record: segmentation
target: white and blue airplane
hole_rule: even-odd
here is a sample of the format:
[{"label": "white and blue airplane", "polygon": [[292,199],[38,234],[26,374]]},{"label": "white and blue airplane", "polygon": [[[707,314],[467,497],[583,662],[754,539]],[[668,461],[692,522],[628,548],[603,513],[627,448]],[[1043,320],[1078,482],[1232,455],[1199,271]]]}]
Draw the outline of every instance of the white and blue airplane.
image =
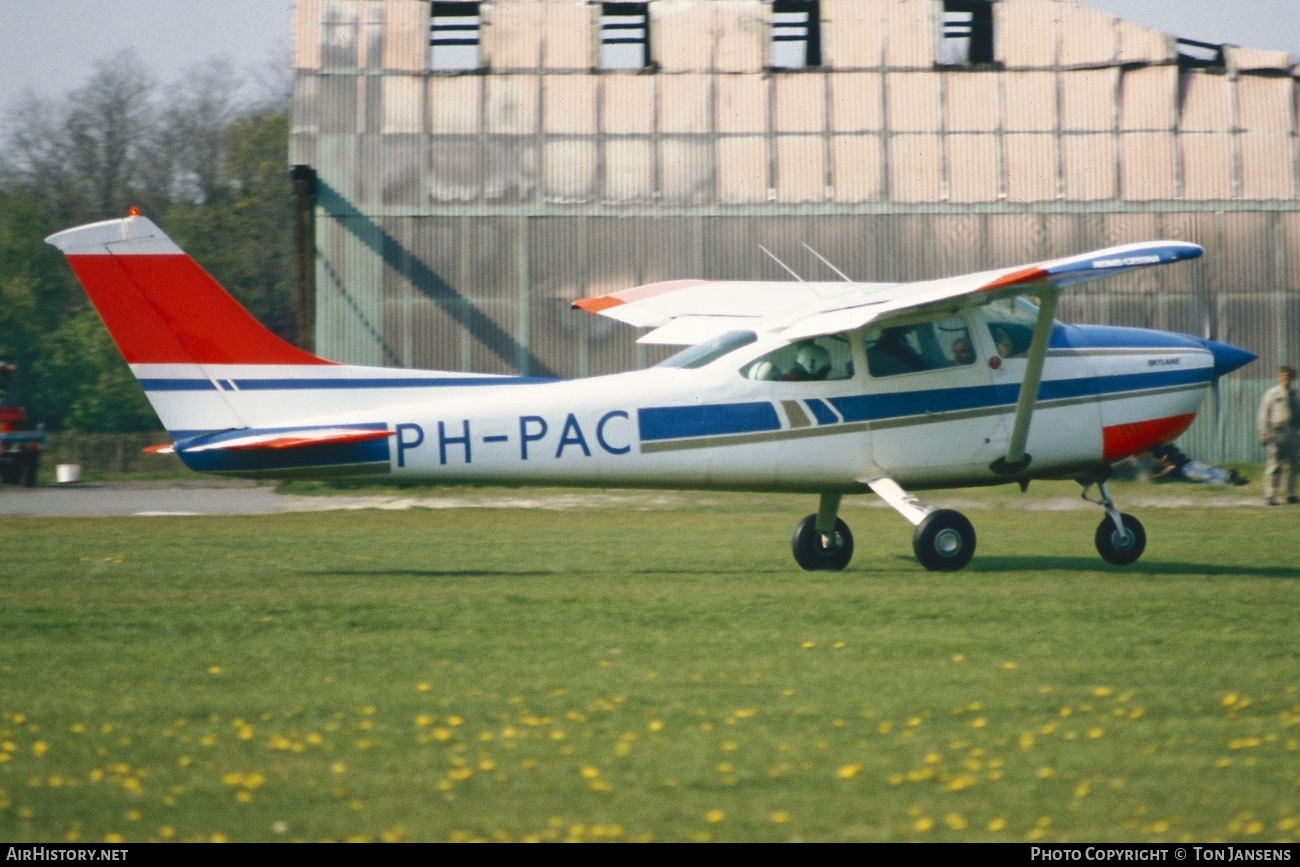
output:
[{"label": "white and blue airplane", "polygon": [[578,300],[574,307],[651,330],[640,341],[689,347],[646,370],[574,380],[367,367],[332,363],[285,342],[263,327],[150,220],[136,215],[61,231],[47,240],[63,252],[174,442],[165,448],[195,471],[254,478],[384,477],[408,481],[806,492],[819,496],[818,509],[797,524],[791,541],[795,559],[804,569],[844,569],[853,554],[853,536],[838,514],[843,495],[873,492],[914,525],[913,551],[928,570],[960,570],[974,554],[977,535],[963,514],[923,503],[909,491],[1065,478],[1098,489],[1104,513],[1095,544],[1105,561],[1122,566],[1137,561],[1146,546],[1143,527],[1115,506],[1106,484],[1115,463],[1177,438],[1188,428],[1214,379],[1253,360],[1254,354],[1222,343],[1153,329],[1064,325],[1053,318],[1060,291],[1091,279],[1200,257],[1199,245],[1167,241],[1132,244],[1031,265],[913,283],[670,281]]}]

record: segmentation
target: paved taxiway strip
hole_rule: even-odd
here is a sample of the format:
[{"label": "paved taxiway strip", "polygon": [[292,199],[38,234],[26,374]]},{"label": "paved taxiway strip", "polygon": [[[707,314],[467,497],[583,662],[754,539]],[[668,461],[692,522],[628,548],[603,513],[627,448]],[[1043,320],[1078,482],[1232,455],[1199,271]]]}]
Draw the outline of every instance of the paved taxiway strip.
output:
[{"label": "paved taxiway strip", "polygon": [[[387,510],[485,508],[564,510],[586,508],[619,508],[635,510],[657,510],[719,502],[710,493],[571,491],[486,491],[465,495],[342,494],[326,496],[279,495],[271,488],[242,482],[208,483],[128,482],[30,488],[0,487],[0,517],[33,517],[242,515],[370,509]],[[1124,492],[1123,508],[1204,508],[1259,506],[1263,500],[1234,491],[1211,497],[1184,495],[1174,486],[1153,486],[1149,492]],[[965,498],[954,492],[937,492],[928,499],[947,508],[966,510],[1004,509],[1050,511],[1099,508],[1075,496],[1010,498],[993,501]],[[849,497],[844,501],[847,508],[889,508],[874,497]]]}]

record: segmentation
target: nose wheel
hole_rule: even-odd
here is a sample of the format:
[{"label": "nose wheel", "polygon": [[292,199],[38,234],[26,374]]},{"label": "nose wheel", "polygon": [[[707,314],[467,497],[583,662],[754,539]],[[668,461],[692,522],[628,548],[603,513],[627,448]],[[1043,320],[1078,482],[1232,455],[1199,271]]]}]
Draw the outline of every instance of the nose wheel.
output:
[{"label": "nose wheel", "polygon": [[1108,515],[1098,526],[1095,537],[1096,548],[1103,559],[1112,565],[1125,566],[1137,561],[1145,549],[1146,537],[1142,524],[1133,516],[1126,514],[1119,514],[1120,526]]},{"label": "nose wheel", "polygon": [[1096,482],[1102,499],[1093,500],[1087,496],[1089,485],[1085,485],[1082,496],[1085,500],[1101,504],[1108,514],[1098,526],[1095,536],[1095,545],[1102,558],[1108,563],[1118,566],[1127,566],[1137,561],[1145,551],[1146,535],[1143,526],[1135,517],[1121,512],[1116,508],[1104,481]]}]

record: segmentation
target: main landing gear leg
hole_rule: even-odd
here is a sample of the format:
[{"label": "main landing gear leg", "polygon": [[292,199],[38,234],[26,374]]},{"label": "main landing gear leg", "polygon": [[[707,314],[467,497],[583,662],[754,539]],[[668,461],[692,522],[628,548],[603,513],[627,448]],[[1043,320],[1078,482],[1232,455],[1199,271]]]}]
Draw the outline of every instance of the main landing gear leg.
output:
[{"label": "main landing gear leg", "polygon": [[957,571],[969,563],[975,551],[976,537],[973,527],[967,518],[959,512],[943,509],[921,503],[916,497],[903,489],[892,478],[881,477],[866,480],[866,484],[879,496],[915,526],[913,541],[914,552],[921,564],[931,571]]},{"label": "main landing gear leg", "polygon": [[1095,536],[1095,545],[1102,558],[1111,565],[1124,566],[1136,562],[1145,550],[1146,536],[1143,526],[1135,517],[1120,512],[1114,504],[1105,480],[1098,477],[1095,483],[1101,496],[1097,501],[1087,496],[1093,482],[1085,483],[1081,497],[1086,500],[1103,506],[1107,515],[1098,526]]},{"label": "main landing gear leg", "polygon": [[798,564],[805,570],[842,570],[851,559],[854,547],[853,537],[844,521],[838,518],[838,510],[842,497],[842,493],[821,493],[817,513],[808,515],[796,525],[791,541],[793,555]]}]

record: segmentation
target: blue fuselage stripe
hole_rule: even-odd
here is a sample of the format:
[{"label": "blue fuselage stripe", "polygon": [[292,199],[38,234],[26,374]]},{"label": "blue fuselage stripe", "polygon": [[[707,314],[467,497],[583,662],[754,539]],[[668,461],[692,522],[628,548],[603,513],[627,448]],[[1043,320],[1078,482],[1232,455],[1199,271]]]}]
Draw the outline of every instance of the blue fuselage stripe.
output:
[{"label": "blue fuselage stripe", "polygon": [[645,408],[637,410],[640,436],[642,442],[680,438],[780,430],[781,423],[774,406],[769,402]]},{"label": "blue fuselage stripe", "polygon": [[[843,417],[844,422],[878,421],[911,416],[999,408],[1013,409],[1018,399],[1020,384],[1002,384],[827,398]],[[641,438],[643,442],[779,430],[781,425],[773,403],[751,403],[645,408],[638,411]],[[1096,397],[1151,389],[1203,384],[1209,381],[1213,372],[1210,368],[1054,380],[1041,383],[1038,401]],[[834,420],[826,407],[818,408],[820,400],[810,400],[806,402],[821,425]]]}]

